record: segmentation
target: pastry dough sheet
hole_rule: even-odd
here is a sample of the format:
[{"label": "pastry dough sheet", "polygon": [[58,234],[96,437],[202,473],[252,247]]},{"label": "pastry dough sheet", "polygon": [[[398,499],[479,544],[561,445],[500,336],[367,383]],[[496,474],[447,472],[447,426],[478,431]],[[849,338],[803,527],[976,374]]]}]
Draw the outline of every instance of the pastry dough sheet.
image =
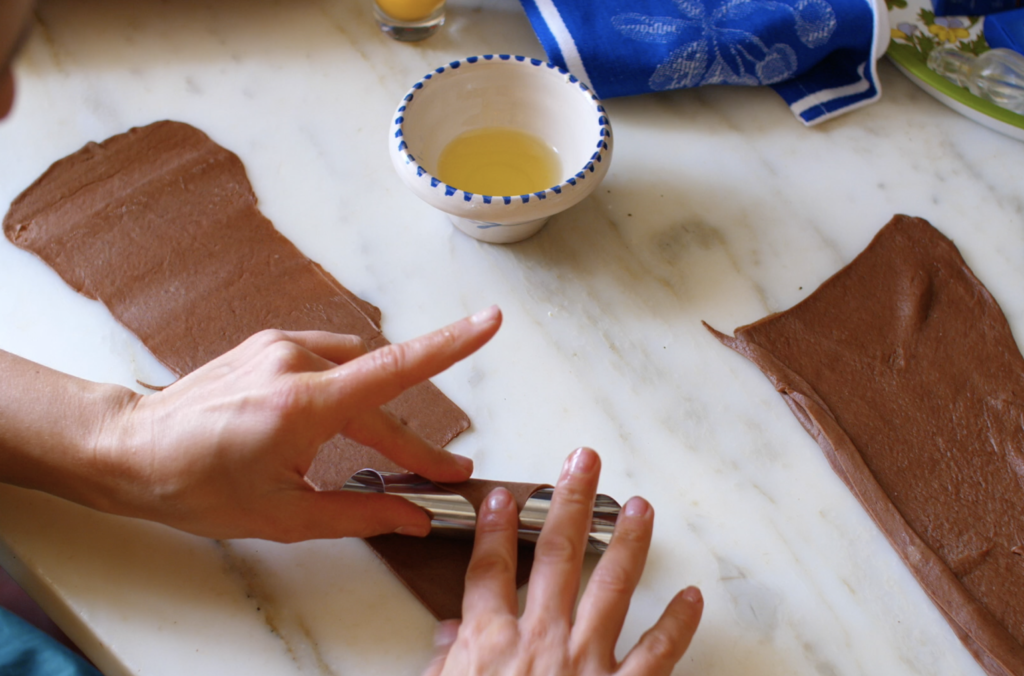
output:
[{"label": "pastry dough sheet", "polygon": [[[138,336],[159,360],[182,377],[264,329],[319,330],[358,335],[373,349],[388,344],[380,329],[380,310],[360,299],[302,253],[262,215],[240,159],[192,126],[165,120],[92,144],[55,163],[14,201],[3,222],[4,234],[17,246],[39,256],[79,293],[102,302],[117,320]],[[391,569],[439,618],[458,617],[468,555],[467,542],[393,537],[368,541]],[[469,426],[468,416],[427,381],[411,388],[384,407],[428,440],[442,447]],[[340,489],[351,475],[364,468],[393,472],[403,470],[372,449],[338,436],[322,447],[305,478],[319,490]],[[483,483],[472,482],[456,490],[474,492]],[[518,497],[526,489],[506,483]]]},{"label": "pastry dough sheet", "polygon": [[833,468],[868,511],[964,643],[990,675],[1024,676],[1024,361],[999,305],[967,266],[953,243],[923,219],[896,216],[858,257],[797,306],[736,330],[733,338],[711,330],[725,344],[750,359],[764,372],[806,429],[817,440]]}]

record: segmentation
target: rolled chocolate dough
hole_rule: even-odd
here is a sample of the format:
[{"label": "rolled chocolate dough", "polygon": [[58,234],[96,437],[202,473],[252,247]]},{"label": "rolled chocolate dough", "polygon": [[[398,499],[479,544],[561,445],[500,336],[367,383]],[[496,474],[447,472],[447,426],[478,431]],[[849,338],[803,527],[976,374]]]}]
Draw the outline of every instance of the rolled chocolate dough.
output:
[{"label": "rolled chocolate dough", "polygon": [[[427,538],[416,540],[397,535],[381,535],[368,540],[389,567],[439,620],[461,618],[461,604],[464,592],[465,573],[471,558],[473,541],[447,538]],[[440,484],[440,486],[467,499],[478,513],[485,497],[496,487],[503,486],[511,492],[521,512],[528,498],[546,484],[507,483],[482,480],[472,480],[458,484]],[[528,543],[519,543],[515,583],[519,586],[527,582],[533,561],[533,546]],[[461,572],[456,577],[449,572],[453,568]]]},{"label": "rolled chocolate dough", "polygon": [[[17,246],[38,255],[78,292],[100,301],[172,371],[182,377],[263,329],[322,330],[361,336],[372,349],[388,344],[380,329],[380,310],[355,295],[303,254],[262,215],[240,159],[188,124],[162,121],[92,144],[54,164],[13,202],[3,222],[4,234]],[[468,555],[465,542],[442,540],[425,542],[396,536],[369,542],[385,562],[438,617],[457,617]],[[428,381],[410,389],[384,407],[428,440],[442,447],[469,426],[469,418]],[[319,490],[339,489],[354,472],[366,468],[401,472],[398,466],[372,449],[338,436],[322,446],[305,478]],[[474,483],[463,489],[471,492],[479,487]],[[517,496],[526,489],[512,485]]]},{"label": "rolled chocolate dough", "polygon": [[736,330],[732,338],[711,329],[719,340],[754,362],[773,383],[804,427],[816,439],[833,468],[868,511],[964,643],[989,674],[1024,676],[1024,360],[996,301],[972,273],[951,241],[922,219],[896,216],[858,257],[797,306]]}]

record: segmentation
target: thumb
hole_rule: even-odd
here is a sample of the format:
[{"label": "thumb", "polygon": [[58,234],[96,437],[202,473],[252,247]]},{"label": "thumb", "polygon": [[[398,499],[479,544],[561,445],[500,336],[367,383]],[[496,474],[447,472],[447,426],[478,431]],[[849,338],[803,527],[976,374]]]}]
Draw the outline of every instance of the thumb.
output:
[{"label": "thumb", "polygon": [[376,535],[395,533],[420,537],[426,536],[430,531],[430,517],[426,512],[412,503],[398,496],[377,494],[359,494],[341,491],[304,491],[299,494],[293,521],[295,529],[295,541],[313,539],[352,537],[366,538]]},{"label": "thumb", "polygon": [[442,673],[449,652],[457,637],[460,624],[460,620],[446,620],[439,623],[435,631],[434,640],[435,651],[430,663],[425,670],[423,676],[438,676]]}]

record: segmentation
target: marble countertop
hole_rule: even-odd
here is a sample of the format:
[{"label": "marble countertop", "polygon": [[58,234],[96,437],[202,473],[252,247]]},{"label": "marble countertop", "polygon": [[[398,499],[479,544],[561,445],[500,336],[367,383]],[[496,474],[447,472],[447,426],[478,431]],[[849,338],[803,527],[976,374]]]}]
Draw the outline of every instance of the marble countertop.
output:
[{"label": "marble countertop", "polygon": [[[642,493],[658,511],[652,554],[619,647],[631,645],[678,588],[697,583],[707,597],[704,621],[677,673],[719,675],[981,675],[981,670],[758,369],[711,338],[699,321],[727,330],[795,304],[856,255],[896,212],[925,217],[952,239],[1004,310],[1017,337],[1024,336],[1024,190],[1020,182],[1024,145],[973,123],[935,101],[883,61],[881,102],[808,130],[770,90],[719,87],[605,102],[617,136],[611,171],[597,192],[522,244],[482,245],[463,235],[404,188],[388,161],[385,135],[391,113],[405,90],[424,73],[459,56],[502,52],[544,56],[516,0],[454,1],[443,33],[417,46],[393,42],[377,31],[368,0],[161,2],[154,0],[48,0],[40,4],[35,32],[17,68],[18,98],[12,116],[0,125],[0,203],[7,204],[52,162],[86,144],[162,118],[190,122],[242,157],[264,212],[286,236],[355,292],[382,308],[384,332],[394,341],[409,338],[494,302],[505,312],[505,326],[490,346],[434,380],[475,422],[450,448],[475,458],[478,477],[551,482],[568,451],[585,444],[601,451],[605,466],[601,490],[621,499]],[[150,523],[104,515],[34,492],[0,485],[0,560],[106,674],[418,674],[429,658],[434,621],[357,539],[281,545],[259,541],[208,541]],[[76,295],[45,265],[3,240],[0,244],[0,347],[81,377],[125,384],[168,382],[171,376],[97,303]]]}]

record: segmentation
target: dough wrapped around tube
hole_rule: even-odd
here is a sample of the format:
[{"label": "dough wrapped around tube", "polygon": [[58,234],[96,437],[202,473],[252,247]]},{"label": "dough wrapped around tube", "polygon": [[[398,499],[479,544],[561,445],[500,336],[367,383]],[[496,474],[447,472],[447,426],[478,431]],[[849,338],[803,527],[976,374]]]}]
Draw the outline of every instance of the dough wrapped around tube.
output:
[{"label": "dough wrapped around tube", "polygon": [[[383,472],[367,469],[356,473],[345,484],[341,490],[363,493],[382,493],[401,496],[428,512],[432,519],[431,536],[462,538],[472,538],[476,527],[476,514],[482,500],[497,485],[505,486],[514,495],[525,496],[520,513],[519,539],[535,543],[548,515],[554,490],[550,485],[505,483],[472,480],[459,484],[437,484],[414,474]],[[595,499],[594,511],[587,551],[596,554],[603,554],[610,542],[621,505],[607,495],[598,494]]]}]

